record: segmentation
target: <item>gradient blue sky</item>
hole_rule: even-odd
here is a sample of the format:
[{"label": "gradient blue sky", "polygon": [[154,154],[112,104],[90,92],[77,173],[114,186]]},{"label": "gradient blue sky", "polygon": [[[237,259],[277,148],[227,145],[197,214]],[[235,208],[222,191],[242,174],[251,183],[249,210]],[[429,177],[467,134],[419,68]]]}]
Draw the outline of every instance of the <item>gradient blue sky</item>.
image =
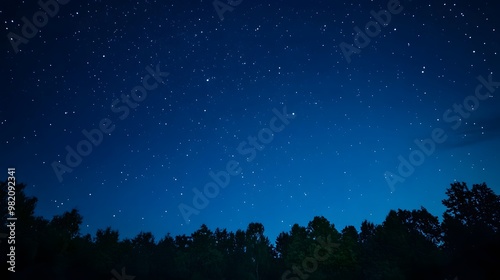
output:
[{"label": "gradient blue sky", "polygon": [[[120,237],[133,237],[141,231],[151,231],[158,240],[168,232],[174,235],[193,233],[203,222],[211,228],[244,229],[251,222],[262,222],[271,240],[295,223],[305,225],[315,216],[325,216],[340,230],[347,225],[359,226],[364,219],[380,224],[390,209],[414,209],[424,206],[435,215],[441,216],[445,189],[454,181],[464,181],[469,184],[485,182],[496,192],[500,192],[499,155],[500,118],[498,93],[492,92],[455,130],[442,114],[475,92],[479,75],[500,80],[498,3],[494,1],[400,1],[402,8],[369,44],[347,62],[339,46],[343,42],[353,44],[356,26],[364,28],[373,18],[370,12],[387,8],[387,1],[340,2],[336,1],[243,1],[221,21],[211,1],[72,1],[60,6],[57,14],[16,53],[8,39],[9,32],[22,34],[22,17],[31,18],[41,7],[30,1],[0,4],[4,38],[1,44],[0,171],[15,166],[17,180],[28,185],[26,192],[39,199],[36,214],[49,218],[76,207],[84,217],[81,233],[91,233],[109,226],[120,231]],[[417,148],[413,140],[429,138],[434,128],[443,128],[448,138],[402,183],[395,184],[393,193],[384,176],[385,171],[397,173],[399,155],[406,157]],[[179,211],[179,204],[192,204],[193,188],[202,189],[211,179],[208,172],[224,170],[231,159],[237,161],[242,170],[187,224]],[[116,126],[71,173],[64,174],[60,183],[52,167],[54,161],[65,165],[66,145],[75,148],[85,137],[81,130],[94,130],[105,117]],[[249,162],[236,150],[239,144],[270,125],[274,108],[280,111],[285,106],[295,117]],[[111,104],[136,86],[142,85],[142,78],[149,73],[146,66],[156,67],[170,74],[122,119],[111,109]]]}]

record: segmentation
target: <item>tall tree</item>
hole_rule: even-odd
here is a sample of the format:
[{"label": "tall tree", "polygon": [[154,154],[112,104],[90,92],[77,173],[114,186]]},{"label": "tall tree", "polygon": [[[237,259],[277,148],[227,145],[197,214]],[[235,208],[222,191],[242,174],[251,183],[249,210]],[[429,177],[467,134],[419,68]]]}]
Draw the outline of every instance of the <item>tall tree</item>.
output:
[{"label": "tall tree", "polygon": [[150,232],[141,232],[136,236],[131,241],[132,248],[131,263],[127,263],[127,267],[129,267],[129,270],[134,272],[137,277],[142,278],[150,278],[153,274],[151,270],[151,264],[155,246],[156,246],[153,234]]},{"label": "tall tree", "polygon": [[94,241],[95,253],[94,257],[95,261],[95,267],[99,269],[102,272],[108,272],[116,265],[120,265],[119,258],[120,254],[119,249],[119,235],[118,231],[112,230],[109,226],[104,230],[98,229],[95,235]]},{"label": "tall tree", "polygon": [[446,191],[447,198],[442,201],[443,205],[447,207],[445,214],[458,221],[463,225],[470,227],[478,226],[487,228],[494,232],[498,232],[500,229],[500,196],[495,194],[485,183],[479,184],[474,184],[470,191],[465,182],[459,183],[458,182],[451,184],[450,188]]},{"label": "tall tree", "polygon": [[475,277],[479,278],[484,277],[489,273],[496,273],[497,264],[500,263],[500,257],[498,253],[500,249],[500,196],[496,195],[485,183],[473,185],[472,190],[464,183],[457,182],[450,185],[446,192],[448,198],[442,201],[447,208],[443,216],[443,222],[442,224],[444,236],[444,248],[452,259],[452,263],[451,270],[455,271],[460,274],[463,278],[470,277]]},{"label": "tall tree", "polygon": [[255,279],[265,279],[269,276],[270,272],[273,262],[273,255],[272,257],[273,250],[270,244],[269,240],[264,234],[264,226],[260,223],[250,223],[247,228],[246,235],[247,253],[250,259],[255,272]]},{"label": "tall tree", "polygon": [[225,273],[224,258],[222,253],[216,247],[216,240],[213,232],[209,230],[207,226],[204,223],[200,228],[192,234],[192,244],[190,250],[192,269],[197,270],[201,275],[207,279],[221,279]]}]

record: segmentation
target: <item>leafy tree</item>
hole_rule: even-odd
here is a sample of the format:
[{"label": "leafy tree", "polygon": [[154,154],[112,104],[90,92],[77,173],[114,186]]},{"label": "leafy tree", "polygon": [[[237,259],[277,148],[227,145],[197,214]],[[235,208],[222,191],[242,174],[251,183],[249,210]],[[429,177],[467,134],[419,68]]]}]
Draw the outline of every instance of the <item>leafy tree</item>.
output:
[{"label": "leafy tree", "polygon": [[109,227],[104,230],[99,229],[96,233],[94,240],[95,254],[94,258],[96,260],[94,265],[103,273],[109,272],[114,266],[121,263],[119,258],[120,254],[119,241],[119,235],[118,231],[114,231]]},{"label": "leafy tree", "polygon": [[151,263],[151,269],[155,272],[151,279],[176,279],[178,276],[177,268],[175,265],[175,257],[176,251],[175,242],[173,238],[168,233],[165,237],[161,238],[156,246],[155,246]]},{"label": "leafy tree", "polygon": [[376,228],[374,224],[366,220],[364,220],[361,225],[361,231],[359,235],[359,241],[364,244],[365,244],[375,236]]},{"label": "leafy tree", "polygon": [[339,240],[340,236],[339,232],[335,229],[335,226],[328,221],[325,217],[321,216],[317,216],[313,218],[313,220],[308,223],[307,229],[308,237],[312,239],[313,240],[315,240],[320,237],[325,238],[329,236],[335,241]]},{"label": "leafy tree", "polygon": [[177,268],[178,276],[179,279],[189,279],[191,272],[191,267],[189,251],[192,242],[191,238],[185,235],[181,235],[175,237],[174,241],[176,249],[175,264]]},{"label": "leafy tree", "polygon": [[55,230],[61,233],[70,238],[74,238],[80,235],[80,226],[82,222],[83,218],[76,209],[72,209],[70,212],[66,212],[62,215],[58,215],[54,216],[50,223],[50,226],[54,227]]},{"label": "leafy tree", "polygon": [[452,184],[450,188],[445,192],[448,197],[449,198],[442,201],[443,205],[447,207],[445,214],[449,219],[453,219],[470,228],[481,228],[490,230],[492,232],[498,232],[500,229],[500,196],[495,194],[485,183],[479,184],[474,184],[470,191],[465,183],[459,183],[457,182]]},{"label": "leafy tree", "polygon": [[270,273],[270,269],[273,262],[273,258],[272,254],[273,250],[270,244],[269,240],[264,234],[264,226],[260,223],[250,223],[247,228],[246,233],[247,254],[251,260],[252,266],[254,266],[255,275],[255,279],[266,279]]},{"label": "leafy tree", "polygon": [[[339,244],[341,236],[334,224],[329,222],[324,216],[315,216],[312,221],[309,222],[307,228],[307,242],[308,249],[305,257],[314,257],[314,253],[316,249],[322,246],[321,243],[332,243]],[[344,261],[338,248],[330,248],[331,252],[329,252],[327,259],[320,262],[318,262],[318,269],[310,274],[313,279],[327,279],[332,276],[339,277],[340,269],[340,263]],[[303,258],[299,264],[303,262],[304,258]]]},{"label": "leafy tree", "polygon": [[427,211],[423,206],[420,210],[414,210],[410,211],[406,210],[398,210],[397,214],[400,218],[405,226],[412,232],[420,235],[430,242],[436,245],[440,245],[442,240],[441,227],[437,216],[434,216]]},{"label": "leafy tree", "polygon": [[216,247],[216,242],[214,234],[209,230],[207,226],[203,224],[198,230],[191,235],[192,239],[192,244],[190,248],[191,261],[192,269],[197,271],[209,279],[221,279],[224,273],[224,261],[223,254]]},{"label": "leafy tree", "polygon": [[339,278],[344,279],[359,279],[361,268],[361,247],[359,243],[359,234],[354,226],[346,226],[342,231],[340,241],[338,246],[336,246],[334,254],[335,260],[335,264],[337,272]]},{"label": "leafy tree", "polygon": [[447,208],[443,216],[443,221],[442,225],[444,237],[444,248],[452,260],[450,270],[455,272],[463,277],[485,277],[489,273],[496,273],[495,267],[500,261],[500,257],[498,253],[500,250],[500,197],[493,192],[485,183],[473,185],[472,190],[464,183],[457,182],[450,185],[446,192],[448,198],[442,201]]},{"label": "leafy tree", "polygon": [[[33,215],[37,199],[24,195],[25,185],[19,184],[16,190],[16,214],[19,220],[16,224],[16,239],[17,271],[13,279],[112,279],[111,270],[126,267],[127,274],[142,279],[166,279],[181,280],[230,279],[253,280],[281,279],[285,271],[294,271],[286,274],[283,278],[292,280],[303,279],[311,280],[342,279],[356,280],[417,279],[488,279],[488,275],[493,275],[500,260],[500,197],[484,184],[474,185],[470,190],[465,183],[453,183],[446,192],[447,198],[442,201],[446,208],[442,223],[424,208],[413,210],[391,210],[382,224],[376,225],[365,220],[361,224],[359,234],[354,226],[347,226],[339,233],[333,224],[324,217],[314,217],[305,227],[294,224],[289,232],[281,232],[276,239],[274,248],[264,233],[264,226],[259,223],[250,223],[246,229],[233,232],[218,228],[212,231],[205,225],[191,234],[172,237],[168,234],[157,243],[151,232],[141,232],[132,239],[119,240],[119,232],[109,228],[97,230],[93,239],[89,234],[81,236],[80,226],[83,219],[76,209],[54,216],[50,221]],[[0,209],[2,217],[7,218],[6,193],[7,182],[3,182],[0,191]],[[305,259],[317,258],[318,248],[323,248],[322,254],[328,258],[315,260],[314,269],[303,267]],[[0,249],[7,251],[7,242],[0,242]],[[6,255],[0,255],[1,260],[6,271]],[[3,222],[1,231],[8,231]],[[318,246],[328,246],[326,256],[324,247]]]},{"label": "leafy tree", "polygon": [[291,238],[290,234],[286,232],[281,232],[277,237],[276,242],[275,240],[276,246],[276,251],[278,255],[278,256],[281,260],[284,256],[288,255],[289,245],[290,247]]},{"label": "leafy tree", "polygon": [[294,224],[291,229],[290,234],[290,240],[289,245],[287,249],[287,255],[284,255],[285,266],[289,268],[295,265],[300,265],[304,259],[308,256],[312,242],[308,238],[308,233],[306,228],[298,225],[299,224]]}]

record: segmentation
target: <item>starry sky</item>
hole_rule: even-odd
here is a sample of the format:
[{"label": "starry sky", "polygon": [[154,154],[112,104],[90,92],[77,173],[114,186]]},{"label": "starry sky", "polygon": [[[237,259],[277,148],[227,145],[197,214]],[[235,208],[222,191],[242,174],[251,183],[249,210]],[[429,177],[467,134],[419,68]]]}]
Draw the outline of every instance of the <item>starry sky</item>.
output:
[{"label": "starry sky", "polygon": [[16,167],[16,180],[27,184],[26,194],[39,198],[35,214],[50,218],[76,207],[84,218],[80,232],[92,234],[109,226],[120,231],[121,238],[132,238],[141,231],[151,231],[158,240],[166,234],[190,234],[204,224],[230,230],[245,229],[250,222],[262,222],[271,240],[295,223],[306,225],[315,216],[324,216],[340,230],[347,225],[359,226],[364,219],[380,224],[390,209],[417,209],[423,206],[436,216],[442,215],[446,188],[453,182],[485,183],[499,194],[500,120],[498,82],[500,78],[498,1],[432,0],[312,1],[90,1],[60,0],[41,7],[36,1],[3,1],[0,5],[3,38],[1,43],[0,170],[5,181],[8,167]]}]

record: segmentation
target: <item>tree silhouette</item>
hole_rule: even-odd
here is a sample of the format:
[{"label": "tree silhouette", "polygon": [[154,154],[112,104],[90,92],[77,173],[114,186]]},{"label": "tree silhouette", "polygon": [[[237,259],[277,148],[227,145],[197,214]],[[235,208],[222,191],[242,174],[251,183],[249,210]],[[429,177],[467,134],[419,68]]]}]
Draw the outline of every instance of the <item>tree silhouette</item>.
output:
[{"label": "tree silhouette", "polygon": [[452,184],[446,192],[448,198],[442,201],[447,208],[443,216],[443,221],[442,226],[445,252],[449,255],[451,262],[450,269],[462,273],[460,278],[473,277],[485,277],[490,273],[496,273],[494,265],[500,263],[500,257],[498,252],[500,252],[500,196],[496,195],[485,183],[473,185],[472,189],[469,189],[465,183],[459,183],[457,182]]},{"label": "tree silhouette", "polygon": [[[264,224],[251,222],[245,230],[239,229],[233,232],[218,228],[213,231],[204,225],[190,235],[165,236],[157,242],[151,232],[141,232],[133,238],[120,240],[119,232],[110,228],[96,230],[95,236],[79,234],[83,218],[76,209],[54,216],[50,221],[34,215],[37,199],[24,195],[25,185],[19,183],[16,192],[16,213],[19,222],[16,226],[16,248],[17,264],[12,279],[110,279],[118,277],[125,279],[165,279],[184,280],[207,279],[237,279],[246,280],[289,279],[295,280],[344,279],[354,280],[369,279],[490,279],[488,275],[495,275],[497,266],[500,262],[500,197],[484,184],[473,185],[470,190],[465,183],[453,183],[447,190],[443,204],[446,208],[442,223],[424,208],[413,210],[391,210],[379,226],[365,220],[361,223],[359,233],[355,226],[345,226],[340,233],[324,216],[315,217],[305,226],[294,224],[289,231],[278,234],[274,246],[264,234]],[[2,182],[0,192],[0,210],[5,222],[8,216],[6,182]],[[3,238],[0,247],[4,252],[9,249],[7,241]],[[2,253],[0,257],[5,272],[7,268],[6,255]],[[3,222],[0,233],[9,231]]]},{"label": "tree silhouette", "polygon": [[246,231],[246,243],[247,253],[255,272],[255,279],[266,279],[271,274],[270,270],[272,266],[273,258],[273,249],[270,243],[268,238],[264,236],[264,226],[259,223],[250,223]]}]

